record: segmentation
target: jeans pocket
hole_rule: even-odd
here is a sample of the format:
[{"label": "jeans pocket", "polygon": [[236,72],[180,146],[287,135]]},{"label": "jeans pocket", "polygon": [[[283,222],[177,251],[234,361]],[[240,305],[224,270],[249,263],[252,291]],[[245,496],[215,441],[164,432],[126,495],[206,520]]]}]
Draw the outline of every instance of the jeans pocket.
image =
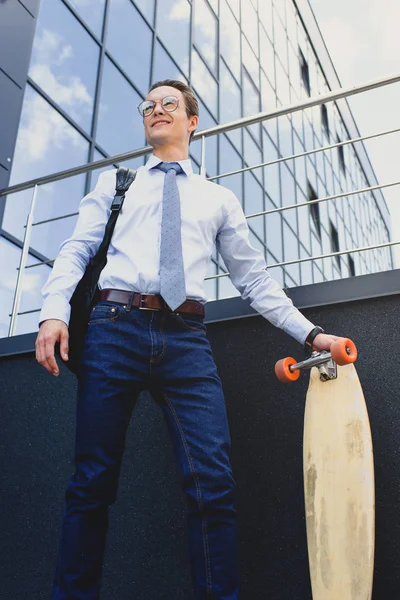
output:
[{"label": "jeans pocket", "polygon": [[100,301],[93,307],[89,319],[89,325],[97,324],[116,321],[123,314],[124,310],[122,306],[116,303],[112,303],[107,301]]},{"label": "jeans pocket", "polygon": [[193,314],[186,314],[188,313],[182,314],[174,315],[174,316],[178,322],[182,325],[184,329],[191,331],[205,331],[206,327],[204,323],[204,319],[202,316]]}]

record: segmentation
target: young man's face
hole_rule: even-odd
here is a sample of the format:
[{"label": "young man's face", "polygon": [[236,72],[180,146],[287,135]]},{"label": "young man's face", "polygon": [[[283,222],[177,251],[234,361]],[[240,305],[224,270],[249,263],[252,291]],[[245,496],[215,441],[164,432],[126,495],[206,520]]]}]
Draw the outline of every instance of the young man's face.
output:
[{"label": "young man's face", "polygon": [[[181,91],[173,87],[167,86],[163,86],[154,89],[147,95],[146,100],[151,100],[157,103],[151,116],[143,117],[146,138],[149,145],[155,147],[173,144],[179,145],[188,144],[189,140],[190,132],[197,128],[198,120],[198,116],[187,117],[184,97]],[[168,96],[174,96],[179,99],[178,108],[172,112],[169,112],[162,106],[161,101]]]}]

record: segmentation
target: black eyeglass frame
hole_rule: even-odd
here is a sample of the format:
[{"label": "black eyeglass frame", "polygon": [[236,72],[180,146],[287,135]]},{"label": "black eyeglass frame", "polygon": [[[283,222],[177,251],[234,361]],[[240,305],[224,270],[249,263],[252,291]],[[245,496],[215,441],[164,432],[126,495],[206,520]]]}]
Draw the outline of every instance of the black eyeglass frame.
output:
[{"label": "black eyeglass frame", "polygon": [[[137,107],[139,114],[144,118],[151,116],[153,114],[158,102],[157,102],[150,100],[146,100],[142,102],[141,102]],[[168,95],[161,99],[161,104],[164,110],[168,112],[173,112],[178,109],[180,99],[177,97],[172,95]],[[172,98],[176,101],[176,105],[172,110],[168,110],[164,105],[164,101],[171,98]],[[152,103],[153,107],[152,111],[148,114],[144,115],[141,109],[143,105],[148,103]]]}]

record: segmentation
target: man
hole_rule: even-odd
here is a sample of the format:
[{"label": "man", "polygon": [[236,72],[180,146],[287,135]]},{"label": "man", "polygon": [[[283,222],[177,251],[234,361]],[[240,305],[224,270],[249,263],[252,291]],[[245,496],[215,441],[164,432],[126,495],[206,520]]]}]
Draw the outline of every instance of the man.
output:
[{"label": "man", "polygon": [[[115,501],[126,432],[137,394],[148,388],[164,412],[183,479],[188,505],[188,528],[192,578],[196,600],[236,600],[238,596],[234,494],[235,483],[230,464],[230,437],[222,388],[207,337],[203,320],[205,297],[203,284],[215,240],[237,288],[261,315],[299,340],[319,350],[328,349],[336,337],[326,335],[303,316],[266,271],[263,256],[249,244],[247,224],[239,201],[231,191],[193,174],[188,152],[190,139],[198,124],[198,104],[191,89],[174,79],[155,83],[139,109],[143,118],[146,137],[154,152],[145,166],[139,168],[136,179],[128,192],[111,241],[107,263],[100,277],[101,298],[92,311],[78,375],[75,469],[66,493],[66,506],[51,600],[94,600],[99,598],[103,556],[106,539],[108,506]],[[62,359],[68,357],[69,300],[89,260],[96,252],[102,239],[115,189],[116,170],[102,172],[95,189],[82,200],[73,236],[62,244],[51,274],[42,291],[45,298],[40,317],[40,328],[36,344],[37,361],[57,377],[59,369],[54,357],[54,343],[59,340]]]}]

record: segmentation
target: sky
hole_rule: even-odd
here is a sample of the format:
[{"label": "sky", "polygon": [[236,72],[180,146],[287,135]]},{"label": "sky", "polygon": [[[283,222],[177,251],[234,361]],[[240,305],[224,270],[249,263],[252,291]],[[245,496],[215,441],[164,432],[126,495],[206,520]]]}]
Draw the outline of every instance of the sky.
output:
[{"label": "sky", "polygon": [[[400,35],[399,31],[400,13],[400,0],[309,0],[342,85],[346,88],[400,73]],[[351,97],[348,101],[361,134],[366,135],[400,127],[400,82]],[[400,181],[400,132],[376,139],[366,141],[365,145],[380,184]],[[400,241],[400,185],[383,190],[392,217],[392,241]],[[394,246],[394,255],[396,266],[400,267],[400,246]]]}]

